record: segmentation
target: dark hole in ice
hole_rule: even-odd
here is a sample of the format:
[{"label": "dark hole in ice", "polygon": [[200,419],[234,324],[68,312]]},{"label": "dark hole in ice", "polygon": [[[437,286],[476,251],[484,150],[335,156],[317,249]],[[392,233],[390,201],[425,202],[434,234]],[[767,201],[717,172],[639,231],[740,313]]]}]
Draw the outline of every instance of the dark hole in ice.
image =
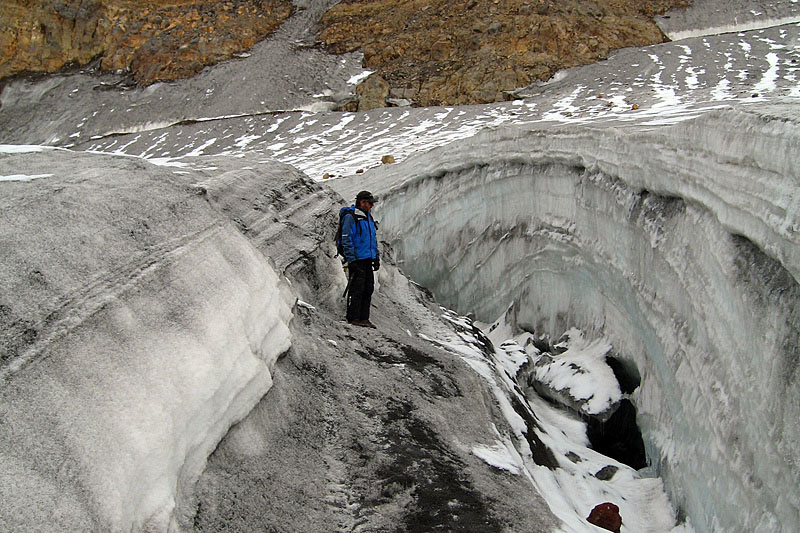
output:
[{"label": "dark hole in ice", "polygon": [[636,423],[636,408],[630,400],[623,399],[614,414],[604,423],[592,418],[587,421],[587,436],[593,449],[600,453],[638,470],[647,466],[646,456],[641,432]]},{"label": "dark hole in ice", "polygon": [[619,384],[622,394],[630,394],[641,385],[641,377],[639,372],[634,363],[617,358],[613,356],[606,356],[606,362],[613,372]]},{"label": "dark hole in ice", "polygon": [[549,352],[551,351],[549,340],[545,337],[534,337],[532,340],[533,345],[542,353]]}]

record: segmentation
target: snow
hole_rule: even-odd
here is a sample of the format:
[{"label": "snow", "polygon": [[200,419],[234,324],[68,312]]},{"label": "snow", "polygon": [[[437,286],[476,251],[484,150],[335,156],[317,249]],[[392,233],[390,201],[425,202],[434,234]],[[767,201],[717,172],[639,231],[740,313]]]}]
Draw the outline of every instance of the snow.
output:
[{"label": "snow", "polygon": [[356,85],[371,75],[374,71],[367,70],[353,76],[346,81],[350,85]]},{"label": "snow", "polygon": [[16,174],[14,175],[8,175],[6,176],[0,175],[0,182],[5,181],[30,181],[36,179],[51,177],[54,175],[52,174],[42,174],[32,175]]},{"label": "snow", "polygon": [[195,157],[203,154],[205,149],[213,145],[217,140],[216,138],[211,138],[205,142],[200,146],[194,149],[185,156],[190,157]]},{"label": "snow", "polygon": [[519,475],[524,467],[520,458],[509,439],[505,438],[501,441],[499,441],[492,445],[477,445],[472,448],[472,453],[490,465],[496,468],[507,471],[515,475]]},{"label": "snow", "polygon": [[25,153],[40,152],[46,150],[51,150],[55,148],[50,147],[35,145],[18,145],[0,144],[0,153],[10,154],[15,153]]},{"label": "snow", "polygon": [[567,349],[562,353],[552,356],[543,356],[535,360],[532,373],[536,380],[558,391],[566,394],[571,398],[580,403],[582,411],[588,415],[597,415],[608,411],[623,398],[616,377],[605,361],[612,347],[606,338],[597,339],[590,341],[585,338],[582,331],[572,328],[563,334],[568,340],[562,344]]},{"label": "snow", "polygon": [[[727,25],[721,25],[699,29],[693,29],[671,32],[667,32],[667,37],[673,41],[679,41],[687,39],[729,33],[734,33],[757,30],[792,24],[800,23],[800,16],[788,16],[779,18],[761,18],[750,22]],[[790,0],[794,3],[798,0]]]},{"label": "snow", "polygon": [[770,65],[768,70],[763,74],[761,79],[753,88],[754,92],[759,93],[773,92],[776,88],[776,81],[778,77],[779,61],[778,55],[772,52],[767,54],[766,59]]},{"label": "snow", "polygon": [[715,100],[724,100],[731,99],[732,95],[729,90],[731,83],[726,79],[722,79],[714,89],[712,93],[712,98]]},{"label": "snow", "polygon": [[[459,355],[465,363],[487,382],[511,432],[506,432],[493,426],[492,444],[478,443],[469,448],[474,455],[493,467],[515,475],[525,475],[540,494],[544,495],[553,513],[563,521],[565,532],[593,532],[598,530],[585,520],[592,508],[601,502],[612,501],[618,504],[623,518],[623,531],[638,532],[694,532],[689,522],[677,526],[674,511],[660,479],[643,477],[631,468],[599,454],[588,448],[585,423],[533,395],[522,396],[514,380],[516,373],[509,373],[507,369],[517,366],[516,354],[511,355],[513,362],[508,363],[509,353],[499,348],[492,355],[485,352],[486,346],[477,335],[469,320],[445,309],[444,319],[455,327],[455,331],[447,331],[440,328],[434,333],[420,336]],[[554,469],[536,464],[526,436],[531,431],[554,455],[558,464]],[[586,340],[578,331],[571,331],[571,343],[586,354],[604,352],[597,346],[605,345],[604,339]],[[528,407],[538,427],[529,427],[512,405],[512,399]],[[610,465],[619,469],[609,481],[603,481],[594,476],[598,471]],[[508,323],[509,310],[497,321],[493,331],[486,331],[483,335],[492,335]],[[436,324],[429,324],[428,328],[436,328]]]},{"label": "snow", "polygon": [[296,301],[296,305],[303,308],[311,310],[315,310],[317,308],[312,305],[299,299]]}]

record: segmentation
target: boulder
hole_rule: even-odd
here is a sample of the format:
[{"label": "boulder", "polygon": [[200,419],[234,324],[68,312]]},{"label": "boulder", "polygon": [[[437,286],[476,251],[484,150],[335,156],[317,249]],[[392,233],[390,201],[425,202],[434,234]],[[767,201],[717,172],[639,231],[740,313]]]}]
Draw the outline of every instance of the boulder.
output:
[{"label": "boulder", "polygon": [[600,469],[596,474],[595,472],[595,477],[603,481],[608,481],[612,479],[617,472],[618,472],[619,468],[613,465],[608,465]]},{"label": "boulder", "polygon": [[363,111],[387,106],[386,105],[386,99],[389,95],[389,84],[379,74],[373,74],[368,77],[356,88],[356,92],[359,97],[358,110]]},{"label": "boulder", "polygon": [[618,506],[610,502],[606,502],[598,505],[592,510],[587,518],[588,522],[599,527],[616,533],[620,533],[622,523],[622,519],[620,515]]}]

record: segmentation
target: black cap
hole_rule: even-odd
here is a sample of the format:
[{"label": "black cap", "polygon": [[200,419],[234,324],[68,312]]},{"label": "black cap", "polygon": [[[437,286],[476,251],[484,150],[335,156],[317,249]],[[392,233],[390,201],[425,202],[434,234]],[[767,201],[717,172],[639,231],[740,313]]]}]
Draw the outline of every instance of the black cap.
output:
[{"label": "black cap", "polygon": [[366,200],[372,203],[378,202],[377,201],[369,191],[361,191],[357,194],[356,199],[356,203],[357,203],[362,200]]}]

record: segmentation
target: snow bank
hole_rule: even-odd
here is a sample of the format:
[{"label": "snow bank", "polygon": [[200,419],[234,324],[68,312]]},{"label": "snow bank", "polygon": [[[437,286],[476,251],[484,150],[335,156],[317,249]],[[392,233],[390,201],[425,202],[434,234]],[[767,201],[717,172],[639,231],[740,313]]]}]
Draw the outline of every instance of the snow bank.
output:
[{"label": "snow bank", "polygon": [[0,308],[3,388],[0,392],[0,530],[165,530],[183,523],[195,510],[183,508],[206,460],[230,426],[246,415],[271,386],[271,366],[290,345],[289,322],[294,298],[261,253],[200,196],[176,183],[169,171],[133,159],[45,152],[0,160],[0,170],[16,166],[50,167],[55,177],[40,181],[0,183],[0,203],[6,222],[0,228]]}]

